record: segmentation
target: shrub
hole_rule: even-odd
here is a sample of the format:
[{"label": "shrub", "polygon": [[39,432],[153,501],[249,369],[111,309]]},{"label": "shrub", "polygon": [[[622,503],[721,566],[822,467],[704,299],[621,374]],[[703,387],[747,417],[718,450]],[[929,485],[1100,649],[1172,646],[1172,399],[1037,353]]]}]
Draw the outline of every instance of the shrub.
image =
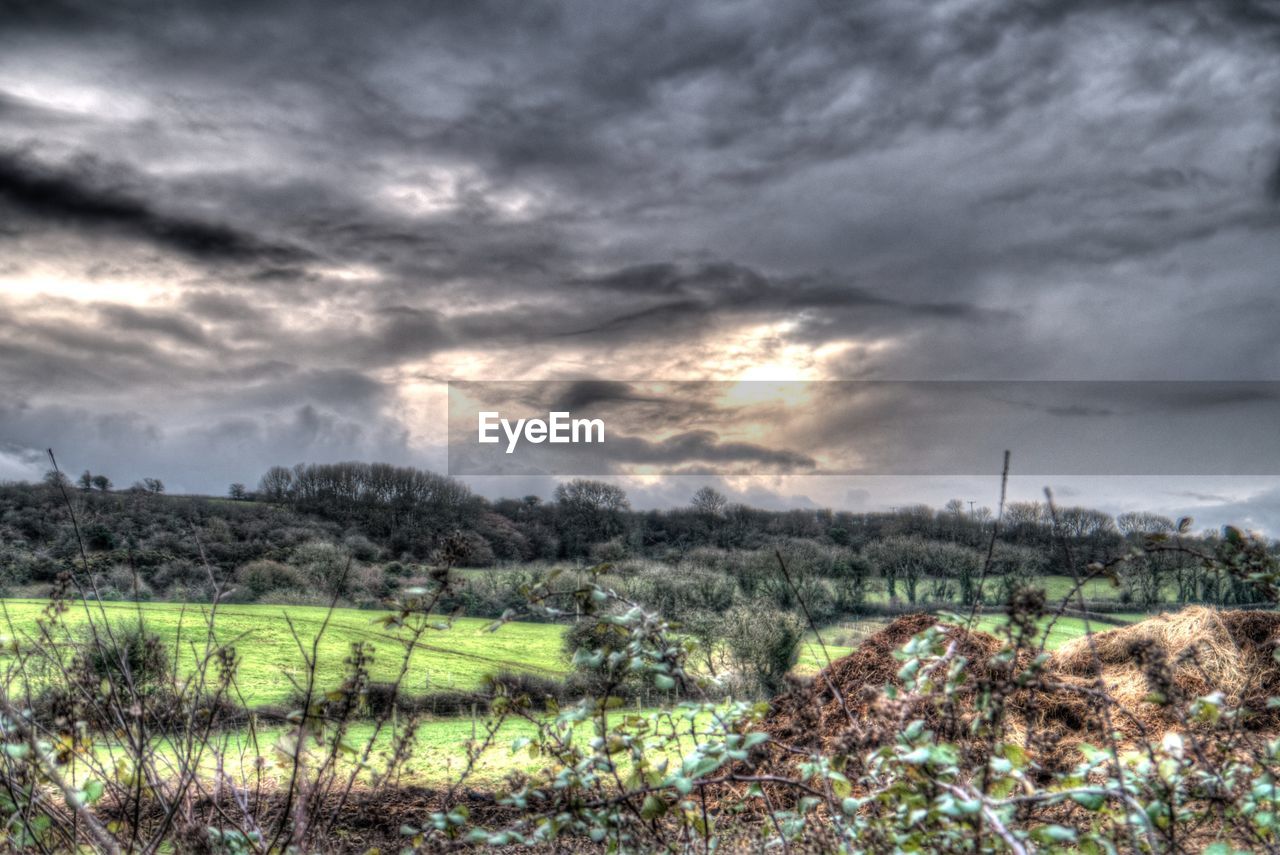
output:
[{"label": "shrub", "polygon": [[113,686],[131,685],[140,693],[156,690],[172,683],[173,669],[168,650],[157,635],[147,631],[144,625],[130,620],[102,627],[84,639],[74,670],[84,686],[92,687],[107,683]]},{"label": "shrub", "polygon": [[87,548],[94,551],[106,551],[114,549],[117,544],[115,533],[102,523],[92,523],[85,527],[83,533],[84,542]]},{"label": "shrub", "polygon": [[590,560],[595,563],[619,561],[625,558],[627,554],[627,548],[621,536],[612,539],[594,544],[589,549]]},{"label": "shrub", "polygon": [[105,599],[148,601],[152,599],[152,591],[149,585],[135,574],[129,567],[121,566],[115,566],[107,573],[100,586],[100,594]]},{"label": "shrub", "polygon": [[562,638],[562,648],[566,657],[575,666],[575,674],[588,694],[597,694],[612,686],[625,681],[626,670],[622,663],[626,658],[623,654],[631,638],[625,627],[603,616],[585,618],[572,625]]},{"label": "shrub", "polygon": [[799,648],[805,629],[803,621],[794,614],[753,605],[734,608],[725,615],[723,634],[727,645],[741,672],[766,694],[772,695],[784,689],[786,676],[798,660]]},{"label": "shrub", "polygon": [[290,558],[290,562],[302,572],[306,582],[327,594],[341,596],[347,593],[349,564],[352,557],[343,549],[334,544],[321,541],[311,541],[298,547]]},{"label": "shrub", "polygon": [[406,578],[412,576],[413,572],[412,568],[398,561],[393,561],[384,566],[384,571],[388,576],[396,578]]},{"label": "shrub", "polygon": [[351,534],[344,539],[343,545],[355,559],[365,562],[371,562],[377,560],[381,554],[381,549],[375,544],[362,534]]},{"label": "shrub", "polygon": [[172,586],[179,586],[184,590],[206,587],[209,582],[209,573],[204,567],[189,559],[181,558],[162,562],[150,572],[149,582],[154,589],[167,592]]},{"label": "shrub", "polygon": [[271,560],[258,560],[245,565],[236,571],[236,582],[247,590],[253,599],[258,599],[271,592],[286,589],[294,589],[303,587],[303,577],[297,568]]}]

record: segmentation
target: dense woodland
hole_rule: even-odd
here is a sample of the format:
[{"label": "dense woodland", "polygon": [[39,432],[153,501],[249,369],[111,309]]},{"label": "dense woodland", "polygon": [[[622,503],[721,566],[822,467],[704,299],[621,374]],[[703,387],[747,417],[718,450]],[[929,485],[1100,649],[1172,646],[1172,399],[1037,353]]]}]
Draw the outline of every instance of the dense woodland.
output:
[{"label": "dense woodland", "polygon": [[[633,511],[622,487],[580,479],[560,485],[549,502],[533,497],[487,501],[453,478],[386,464],[343,463],[271,468],[253,491],[233,484],[226,498],[170,496],[155,478],[115,491],[107,478],[86,472],[75,482],[54,475],[39,484],[17,483],[0,486],[0,584],[8,594],[39,595],[78,559],[82,540],[100,597],[204,601],[220,585],[239,601],[316,602],[338,595],[344,602],[374,607],[445,561],[458,568],[491,568],[466,574],[453,607],[483,617],[501,613],[520,598],[520,589],[555,567],[582,567],[608,562],[617,582],[639,599],[674,613],[720,609],[764,598],[783,610],[794,606],[794,592],[777,582],[780,551],[820,618],[920,604],[1003,602],[1017,589],[1035,580],[1093,575],[1110,584],[1105,598],[1127,607],[1196,602],[1241,604],[1258,598],[1247,582],[1208,571],[1200,556],[1214,553],[1221,537],[1215,532],[1190,533],[1190,523],[1139,512],[1112,517],[1095,509],[1012,502],[1000,515],[953,500],[940,510],[918,505],[880,514],[808,510],[768,511],[732,503],[709,486],[698,490],[685,508]],[[1178,546],[1118,562],[1155,536]]]}]

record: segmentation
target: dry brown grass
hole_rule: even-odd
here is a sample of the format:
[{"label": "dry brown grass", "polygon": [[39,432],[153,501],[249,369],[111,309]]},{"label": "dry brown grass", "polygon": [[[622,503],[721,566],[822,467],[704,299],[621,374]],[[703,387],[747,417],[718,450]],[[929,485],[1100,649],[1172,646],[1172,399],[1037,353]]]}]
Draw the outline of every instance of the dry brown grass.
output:
[{"label": "dry brown grass", "polygon": [[1111,696],[1131,711],[1141,710],[1152,690],[1147,675],[1155,658],[1163,659],[1170,673],[1176,701],[1220,691],[1229,705],[1249,707],[1255,715],[1266,714],[1266,700],[1280,681],[1280,669],[1272,655],[1280,635],[1280,613],[1253,611],[1224,611],[1196,605],[1171,614],[1161,615],[1124,628],[1115,629],[1071,641],[1055,651],[1050,660],[1051,669],[1065,676],[1101,678]]}]

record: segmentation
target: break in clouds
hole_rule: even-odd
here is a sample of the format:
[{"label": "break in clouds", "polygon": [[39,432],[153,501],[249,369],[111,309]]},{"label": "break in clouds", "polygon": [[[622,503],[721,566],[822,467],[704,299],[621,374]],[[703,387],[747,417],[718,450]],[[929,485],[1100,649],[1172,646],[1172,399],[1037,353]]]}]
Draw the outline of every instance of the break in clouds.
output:
[{"label": "break in clouds", "polygon": [[[444,467],[445,380],[503,380],[651,380],[1270,380],[1280,376],[1275,300],[1280,255],[1280,11],[1272,2],[874,2],[303,4],[299,3],[4,3],[0,61],[0,479],[39,475],[42,449],[53,445],[68,469],[106,470],[120,483],[155,474],[176,490],[219,492],[277,463],[358,458]],[[1052,481],[1094,505],[1143,506],[1280,528],[1276,478]],[[865,507],[960,496],[994,502],[998,458],[989,479],[853,479],[788,473],[720,480],[730,494],[758,504]],[[822,440],[854,425],[865,448],[892,448],[888,429],[843,407],[814,406],[798,454],[818,458]],[[675,476],[632,483],[636,504],[681,504],[698,484]],[[686,445],[691,469],[718,455],[778,453],[779,449],[706,435]],[[547,491],[547,478],[476,481],[490,495]],[[1069,438],[1084,414],[1065,410],[1048,421]],[[1046,479],[1014,483],[1033,496]]]}]

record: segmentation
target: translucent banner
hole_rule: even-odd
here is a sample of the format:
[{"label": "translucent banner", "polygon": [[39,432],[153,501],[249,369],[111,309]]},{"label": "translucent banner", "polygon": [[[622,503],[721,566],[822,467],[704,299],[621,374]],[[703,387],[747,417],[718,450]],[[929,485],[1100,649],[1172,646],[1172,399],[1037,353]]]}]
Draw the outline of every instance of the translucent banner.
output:
[{"label": "translucent banner", "polygon": [[939,381],[935,382],[853,381],[636,382],[635,381],[450,382],[448,466],[452,475],[828,474],[833,475],[969,475],[998,473],[1005,448],[1012,451],[1018,475],[1280,475],[1280,382]]}]

